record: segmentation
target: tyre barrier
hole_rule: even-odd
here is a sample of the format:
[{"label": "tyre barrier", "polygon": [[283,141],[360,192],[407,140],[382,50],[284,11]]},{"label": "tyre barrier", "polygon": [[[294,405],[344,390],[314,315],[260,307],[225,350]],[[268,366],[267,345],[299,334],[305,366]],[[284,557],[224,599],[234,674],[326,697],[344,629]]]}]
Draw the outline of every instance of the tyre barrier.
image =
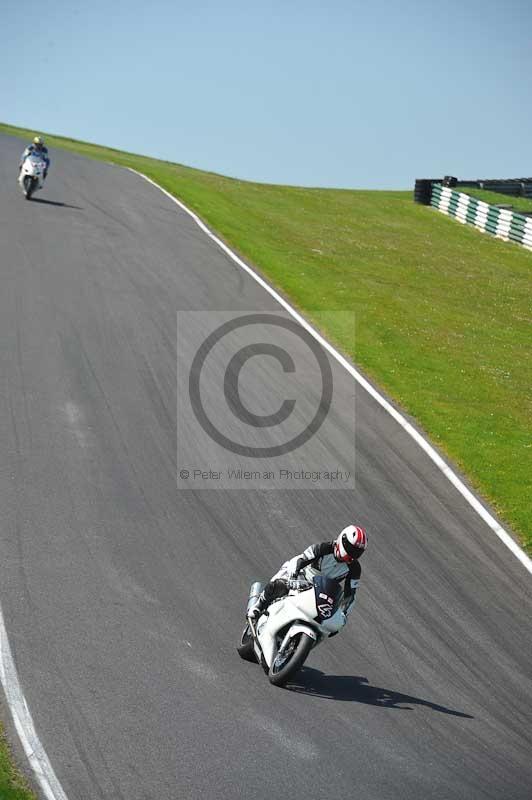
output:
[{"label": "tyre barrier", "polygon": [[431,203],[432,187],[435,182],[439,182],[439,179],[415,179],[414,198],[415,202],[426,205],[430,205]]},{"label": "tyre barrier", "polygon": [[532,251],[532,217],[488,204],[468,195],[444,186],[440,183],[433,183],[431,187],[431,198],[430,205],[443,213],[453,217],[464,224],[469,224],[482,231],[504,240],[514,242]]}]

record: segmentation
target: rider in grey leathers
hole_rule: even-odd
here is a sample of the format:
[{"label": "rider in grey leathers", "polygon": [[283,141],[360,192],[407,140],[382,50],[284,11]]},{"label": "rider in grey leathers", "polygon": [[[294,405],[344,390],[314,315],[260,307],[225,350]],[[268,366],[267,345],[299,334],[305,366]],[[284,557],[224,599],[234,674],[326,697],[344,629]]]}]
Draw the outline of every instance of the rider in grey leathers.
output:
[{"label": "rider in grey leathers", "polygon": [[342,609],[347,616],[352,610],[361,575],[361,568],[358,560],[367,547],[367,534],[364,528],[354,525],[349,525],[341,531],[337,538],[309,546],[300,554],[285,562],[264,588],[257,601],[248,611],[248,617],[255,620],[267,609],[271,602],[286,595],[301,574],[308,581],[318,574],[344,582]]}]

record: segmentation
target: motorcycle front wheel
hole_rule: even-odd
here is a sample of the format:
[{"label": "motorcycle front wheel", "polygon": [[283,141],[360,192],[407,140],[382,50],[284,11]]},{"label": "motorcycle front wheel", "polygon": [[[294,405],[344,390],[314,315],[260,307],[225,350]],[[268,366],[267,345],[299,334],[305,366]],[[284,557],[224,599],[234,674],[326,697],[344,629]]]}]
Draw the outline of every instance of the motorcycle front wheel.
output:
[{"label": "motorcycle front wheel", "polygon": [[302,633],[293,637],[285,651],[281,654],[277,654],[270,668],[268,677],[270,682],[276,686],[284,686],[291,677],[301,668],[314,644],[314,639],[306,634]]},{"label": "motorcycle front wheel", "polygon": [[33,192],[34,186],[34,180],[29,176],[25,176],[24,181],[24,190],[25,196],[27,200],[31,199],[31,196]]}]

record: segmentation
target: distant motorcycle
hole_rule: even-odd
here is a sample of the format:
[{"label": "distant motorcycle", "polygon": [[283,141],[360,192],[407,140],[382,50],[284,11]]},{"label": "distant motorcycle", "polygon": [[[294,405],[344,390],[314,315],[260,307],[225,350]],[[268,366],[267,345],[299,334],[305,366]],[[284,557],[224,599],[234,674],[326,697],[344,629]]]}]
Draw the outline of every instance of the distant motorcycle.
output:
[{"label": "distant motorcycle", "polygon": [[[336,581],[320,575],[313,578],[312,582],[299,580],[289,581],[289,595],[272,602],[256,622],[248,620],[237,649],[241,659],[261,663],[272,685],[283,686],[302,667],[311,649],[343,628],[347,619],[340,607],[343,594],[340,584]],[[248,609],[254,604],[264,585],[256,581],[251,586],[248,602]]]},{"label": "distant motorcycle", "polygon": [[35,191],[42,189],[44,184],[44,176],[47,166],[46,162],[38,155],[34,153],[30,153],[24,160],[18,179],[19,184],[27,200],[30,200]]}]

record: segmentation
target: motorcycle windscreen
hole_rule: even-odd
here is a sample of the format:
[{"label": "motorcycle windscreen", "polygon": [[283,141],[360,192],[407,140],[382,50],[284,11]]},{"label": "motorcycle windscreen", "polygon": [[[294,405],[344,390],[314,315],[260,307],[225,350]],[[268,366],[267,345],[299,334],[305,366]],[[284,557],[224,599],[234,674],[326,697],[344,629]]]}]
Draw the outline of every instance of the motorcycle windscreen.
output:
[{"label": "motorcycle windscreen", "polygon": [[46,163],[43,158],[34,154],[30,154],[26,159],[26,160],[32,167],[37,168],[42,168],[46,166]]},{"label": "motorcycle windscreen", "polygon": [[316,607],[318,612],[317,621],[320,623],[331,618],[338,609],[343,596],[343,591],[339,582],[330,578],[320,575],[313,578],[316,603]]}]

